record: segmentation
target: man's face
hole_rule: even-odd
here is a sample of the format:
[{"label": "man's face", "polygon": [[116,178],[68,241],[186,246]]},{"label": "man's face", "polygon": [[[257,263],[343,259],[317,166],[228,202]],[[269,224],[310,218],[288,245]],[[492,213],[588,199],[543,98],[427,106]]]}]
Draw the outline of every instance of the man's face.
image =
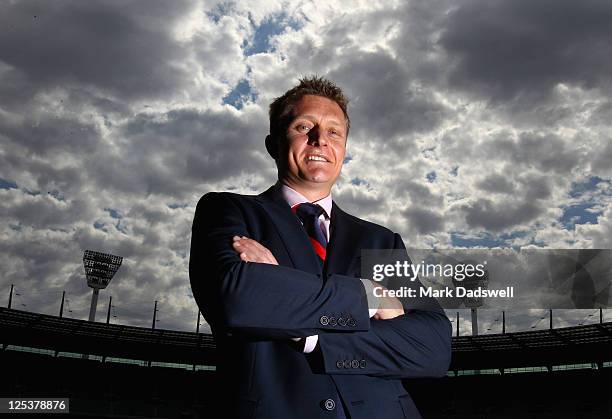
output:
[{"label": "man's face", "polygon": [[281,178],[287,182],[289,186],[310,189],[316,189],[331,188],[340,174],[345,154],[347,128],[345,118],[342,110],[336,102],[320,96],[307,95],[295,104],[286,133],[286,140],[280,144],[279,166]]}]

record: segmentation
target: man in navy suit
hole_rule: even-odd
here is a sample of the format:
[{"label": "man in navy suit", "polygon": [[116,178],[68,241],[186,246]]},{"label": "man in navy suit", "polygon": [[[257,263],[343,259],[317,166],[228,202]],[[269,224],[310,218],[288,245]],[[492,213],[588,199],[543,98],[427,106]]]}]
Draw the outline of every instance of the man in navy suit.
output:
[{"label": "man in navy suit", "polygon": [[391,297],[380,298],[374,307],[367,302],[376,284],[362,277],[360,262],[361,249],[405,249],[401,236],[387,229],[345,213],[332,201],[331,190],[341,171],[350,124],[345,96],[340,89],[328,80],[314,77],[306,79],[270,104],[270,134],[266,139],[266,147],[278,167],[278,182],[260,195],[250,196],[227,193],[207,193],[198,204],[193,224],[190,264],[190,279],[195,298],[215,337],[219,358],[217,395],[225,404],[223,417],[276,419],[325,418],[375,419],[418,418],[420,414],[400,382],[402,378],[445,375],[450,359],[451,325],[439,306],[429,309],[410,308]]}]

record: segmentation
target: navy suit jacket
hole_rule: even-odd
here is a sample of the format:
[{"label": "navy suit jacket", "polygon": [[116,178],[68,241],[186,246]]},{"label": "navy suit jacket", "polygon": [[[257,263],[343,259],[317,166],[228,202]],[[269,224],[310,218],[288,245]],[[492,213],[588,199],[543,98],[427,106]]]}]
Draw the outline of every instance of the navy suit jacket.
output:
[{"label": "navy suit jacket", "polygon": [[[193,224],[190,263],[190,280],[194,296],[217,341],[219,386],[217,396],[227,404],[225,417],[279,419],[302,418],[336,418],[337,411],[325,409],[325,401],[339,395],[351,419],[374,419],[419,418],[420,414],[401,383],[401,378],[445,376],[450,360],[451,325],[442,310],[407,310],[405,314],[389,320],[370,320],[364,287],[361,281],[360,249],[405,249],[400,236],[385,228],[349,215],[333,204],[326,264],[322,269],[301,224],[274,186],[256,197],[227,193],[207,193],[198,203]],[[231,244],[234,235],[251,237],[270,250],[280,265],[242,262]],[[304,354],[291,338],[319,335],[316,351]]]}]

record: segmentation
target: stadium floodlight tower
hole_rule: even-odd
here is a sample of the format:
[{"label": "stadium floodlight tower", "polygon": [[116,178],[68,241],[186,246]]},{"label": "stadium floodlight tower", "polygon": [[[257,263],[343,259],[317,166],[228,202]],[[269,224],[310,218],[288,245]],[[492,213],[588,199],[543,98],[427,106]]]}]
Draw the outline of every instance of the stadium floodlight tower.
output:
[{"label": "stadium floodlight tower", "polygon": [[89,250],[85,250],[83,258],[83,262],[88,286],[93,289],[89,318],[89,321],[95,321],[96,312],[99,290],[106,288],[121,265],[123,257]]},{"label": "stadium floodlight tower", "polygon": [[[453,278],[453,283],[455,287],[460,286],[464,287],[467,290],[474,291],[478,289],[486,290],[488,288],[489,276],[489,272],[485,268],[483,276],[471,275],[461,279],[458,279],[456,275]],[[478,333],[478,329],[477,308],[483,305],[483,297],[467,297],[463,297],[463,303],[466,307],[471,309],[472,335],[477,337]],[[469,265],[476,266],[476,262],[472,261],[465,261],[461,262],[465,266]]]}]

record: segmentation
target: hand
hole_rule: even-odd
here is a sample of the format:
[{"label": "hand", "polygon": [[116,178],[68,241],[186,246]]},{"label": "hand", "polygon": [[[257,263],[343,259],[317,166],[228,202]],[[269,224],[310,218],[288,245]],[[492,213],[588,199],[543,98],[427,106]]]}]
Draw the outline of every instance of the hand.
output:
[{"label": "hand", "polygon": [[[398,298],[394,297],[387,296],[379,297],[380,304],[377,311],[374,315],[373,318],[377,320],[382,320],[391,319],[399,316],[404,314],[404,310],[402,305]],[[383,291],[387,289],[381,285],[377,285],[376,288],[381,288]],[[382,291],[378,293],[383,294]]]},{"label": "hand", "polygon": [[233,244],[234,250],[239,253],[241,260],[247,262],[267,263],[268,264],[278,265],[278,263],[274,256],[267,248],[256,241],[245,236],[233,236]]}]

